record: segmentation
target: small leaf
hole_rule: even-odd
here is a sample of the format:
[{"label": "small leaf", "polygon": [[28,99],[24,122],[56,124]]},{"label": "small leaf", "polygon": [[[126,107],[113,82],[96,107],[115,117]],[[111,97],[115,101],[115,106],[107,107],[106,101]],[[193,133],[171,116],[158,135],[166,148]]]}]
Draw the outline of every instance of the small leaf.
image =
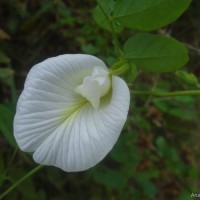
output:
[{"label": "small leaf", "polygon": [[186,10],[189,5],[191,1],[192,0],[136,0],[117,0],[114,9],[114,18],[120,22],[123,25],[129,28],[131,28],[144,31],[148,31],[158,29],[174,21]]},{"label": "small leaf", "polygon": [[123,50],[124,48],[124,56],[125,58],[130,60],[134,63],[135,63],[138,69],[138,70],[142,70],[150,72],[159,72],[157,73],[166,72],[171,72],[176,70],[182,67],[187,63],[188,59],[187,49],[179,42],[176,40],[165,36],[161,36],[143,33],[140,33],[135,35],[129,39],[128,40],[125,44]]},{"label": "small leaf", "polygon": [[121,75],[128,72],[126,71],[130,68],[129,65],[126,60],[120,60],[116,62],[109,68],[111,68],[110,70],[111,74],[116,75],[116,76]]},{"label": "small leaf", "polygon": [[129,83],[130,82],[134,81],[137,75],[137,68],[135,64],[134,63],[130,63],[129,66],[129,70],[127,76],[126,74],[126,79]]},{"label": "small leaf", "polygon": [[179,71],[176,72],[176,75],[179,79],[188,84],[191,85],[199,87],[200,85],[198,82],[198,81],[197,77],[193,74],[191,73],[187,73],[189,72],[179,70]]},{"label": "small leaf", "polygon": [[12,125],[13,127],[13,121],[14,113],[7,107],[1,104],[0,105],[0,132],[2,132],[2,133],[9,143],[14,147],[16,147],[16,143],[13,135],[13,130]]},{"label": "small leaf", "polygon": [[[115,2],[112,0],[100,0],[98,1],[101,6],[101,9],[98,5],[94,10],[93,13],[93,17],[97,24],[101,27],[107,30],[112,32],[112,30],[110,26],[110,22],[108,20],[114,19],[112,18],[112,14],[114,5]],[[116,20],[113,20],[112,22],[114,30],[117,34],[117,32],[121,32],[123,28]],[[103,12],[102,10],[103,8]]]}]

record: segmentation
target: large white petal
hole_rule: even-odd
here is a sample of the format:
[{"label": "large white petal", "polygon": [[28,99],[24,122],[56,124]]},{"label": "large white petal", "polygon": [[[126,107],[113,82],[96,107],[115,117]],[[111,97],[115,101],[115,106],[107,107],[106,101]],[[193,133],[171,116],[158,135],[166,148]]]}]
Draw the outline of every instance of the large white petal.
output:
[{"label": "large white petal", "polygon": [[35,151],[54,130],[56,130],[62,120],[62,116],[66,115],[64,111],[80,103],[80,95],[73,91],[77,86],[81,84],[85,75],[91,74],[94,67],[97,66],[107,69],[104,63],[96,57],[88,55],[78,54],[73,55],[62,55],[48,59],[34,66],[29,73],[26,80],[24,89],[18,101],[16,114],[14,120],[14,135],[19,146],[22,150],[30,152]]},{"label": "large white petal", "polygon": [[35,152],[33,156],[36,162],[49,165],[57,166],[66,171],[80,171],[85,170],[93,166],[103,159],[112,148],[116,142],[123,127],[126,120],[130,101],[130,94],[126,83],[121,79],[113,76],[112,83],[113,88],[111,97],[106,97],[102,102],[99,110],[95,110],[90,104],[87,104],[75,113],[59,126],[59,128],[52,133],[47,139]]},{"label": "large white petal", "polygon": [[92,70],[96,65],[106,69],[105,64],[95,57],[86,55],[64,55],[58,57],[49,59],[39,64],[32,69],[28,76],[24,90],[20,97],[14,122],[14,131],[15,137],[21,149],[25,151],[35,151],[33,156],[36,162],[43,164],[56,166],[66,171],[80,171],[85,170],[93,166],[105,157],[117,140],[126,120],[130,101],[130,95],[129,90],[126,84],[121,78],[112,76],[112,92],[108,95],[102,98],[100,106],[98,110],[94,109],[92,105],[84,100],[74,91],[76,87],[82,83],[84,76],[91,74]]}]

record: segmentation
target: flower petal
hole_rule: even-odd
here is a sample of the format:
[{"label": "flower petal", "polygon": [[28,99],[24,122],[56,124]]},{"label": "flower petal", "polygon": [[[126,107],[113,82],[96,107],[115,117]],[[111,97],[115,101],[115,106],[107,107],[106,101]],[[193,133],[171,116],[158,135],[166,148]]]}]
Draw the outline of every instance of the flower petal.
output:
[{"label": "flower petal", "polygon": [[42,164],[55,166],[67,171],[80,171],[85,170],[93,166],[103,159],[111,149],[117,140],[126,120],[130,101],[130,95],[129,90],[126,84],[121,78],[112,76],[112,91],[107,95],[101,98],[99,109],[97,110],[81,96],[75,92],[75,88],[83,82],[84,76],[91,74],[94,67],[98,66],[106,69],[105,64],[97,58],[92,56],[80,55],[64,55],[49,59],[35,66],[30,72],[27,78],[24,90],[21,95],[18,102],[17,111],[14,122],[14,135],[21,149],[25,151],[34,151],[33,157],[35,161]]},{"label": "flower petal", "polygon": [[80,94],[84,97],[92,104],[95,109],[98,109],[100,101],[100,98],[107,94],[110,90],[111,86],[111,81],[110,79],[108,70],[103,70],[105,69],[95,67],[93,71],[92,75],[84,77],[83,82],[83,84],[76,87],[75,91]]},{"label": "flower petal", "polygon": [[112,98],[107,97],[101,105],[98,111],[93,108],[89,103],[83,107],[72,117],[61,125],[34,153],[34,159],[39,163],[51,165],[59,167],[65,171],[80,171],[85,170],[93,166],[102,160],[112,148],[116,142],[123,127],[126,120],[129,106],[130,98],[130,94],[127,86],[125,82],[121,79],[117,77],[113,77],[112,83],[113,85]]},{"label": "flower petal", "polygon": [[19,147],[24,151],[30,152],[35,151],[51,132],[55,130],[62,120],[61,118],[66,108],[70,108],[80,103],[80,95],[74,92],[74,88],[81,84],[85,75],[92,73],[94,66],[98,66],[107,69],[104,63],[96,57],[88,55],[77,54],[73,55],[63,55],[48,59],[34,66],[29,73],[26,80],[24,89],[18,101],[17,110],[14,121],[14,134]]}]

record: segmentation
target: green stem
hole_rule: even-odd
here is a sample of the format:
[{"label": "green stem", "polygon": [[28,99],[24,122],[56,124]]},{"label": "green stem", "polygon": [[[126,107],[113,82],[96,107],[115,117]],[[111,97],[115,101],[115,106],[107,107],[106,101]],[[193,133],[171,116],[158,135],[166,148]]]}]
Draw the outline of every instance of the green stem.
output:
[{"label": "green stem", "polygon": [[0,195],[0,199],[1,199],[3,198],[13,190],[20,184],[28,178],[38,171],[44,166],[41,165],[39,165],[33,169],[28,173],[20,179],[10,187],[4,192]]},{"label": "green stem", "polygon": [[98,0],[97,3],[99,7],[103,13],[107,20],[110,26],[112,34],[114,47],[115,48],[115,52],[118,58],[121,59],[122,57],[120,48],[117,36],[114,30],[114,26],[113,25],[112,20],[107,14],[104,10],[100,2]]},{"label": "green stem", "polygon": [[7,166],[6,171],[5,169],[3,177],[6,177],[6,173],[7,174],[12,163],[17,153],[18,147],[16,147],[11,157],[11,159]]},{"label": "green stem", "polygon": [[135,95],[150,95],[158,97],[168,97],[183,96],[196,95],[200,95],[200,90],[195,90],[183,91],[169,92],[165,92],[149,91],[134,90],[130,92]]}]

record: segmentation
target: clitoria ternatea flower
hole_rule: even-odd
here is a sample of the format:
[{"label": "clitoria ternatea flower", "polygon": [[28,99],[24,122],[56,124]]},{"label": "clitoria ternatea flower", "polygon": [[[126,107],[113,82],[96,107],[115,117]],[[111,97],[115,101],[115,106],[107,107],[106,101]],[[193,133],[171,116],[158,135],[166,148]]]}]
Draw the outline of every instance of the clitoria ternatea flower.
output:
[{"label": "clitoria ternatea flower", "polygon": [[120,78],[116,76],[111,76],[104,62],[94,56],[81,54],[66,54],[48,59],[34,66],[30,71],[25,82],[24,90],[20,96],[18,101],[16,114],[14,120],[14,135],[19,146],[22,151],[33,152],[33,157],[36,162],[45,165],[50,165],[58,167],[65,171],[83,171],[93,166],[102,160],[112,148],[117,140],[126,120],[130,102],[130,93],[126,83]]}]

